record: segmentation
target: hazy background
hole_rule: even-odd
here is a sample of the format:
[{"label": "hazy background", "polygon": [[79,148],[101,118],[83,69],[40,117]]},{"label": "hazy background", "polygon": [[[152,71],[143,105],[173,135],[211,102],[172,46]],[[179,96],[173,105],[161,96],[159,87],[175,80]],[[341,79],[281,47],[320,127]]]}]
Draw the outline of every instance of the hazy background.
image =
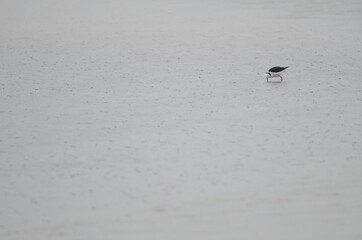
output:
[{"label": "hazy background", "polygon": [[[0,0],[0,239],[231,239],[339,239],[362,239],[362,82],[361,77],[362,1],[230,1],[84,1]],[[282,83],[266,83],[264,73],[275,65],[290,66]]]}]

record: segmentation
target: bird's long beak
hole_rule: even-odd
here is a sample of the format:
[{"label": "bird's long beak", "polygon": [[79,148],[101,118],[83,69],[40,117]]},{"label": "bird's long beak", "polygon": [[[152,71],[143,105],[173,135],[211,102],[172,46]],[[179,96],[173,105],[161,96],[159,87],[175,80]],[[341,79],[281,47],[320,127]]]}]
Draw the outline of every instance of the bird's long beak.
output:
[{"label": "bird's long beak", "polygon": [[269,75],[267,74],[265,74],[265,76],[268,83],[268,81]]}]

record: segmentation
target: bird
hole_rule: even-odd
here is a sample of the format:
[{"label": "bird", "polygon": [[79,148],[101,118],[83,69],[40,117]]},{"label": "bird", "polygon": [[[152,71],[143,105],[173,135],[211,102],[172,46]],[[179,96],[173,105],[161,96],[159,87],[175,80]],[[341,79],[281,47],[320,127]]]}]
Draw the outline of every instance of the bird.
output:
[{"label": "bird", "polygon": [[265,75],[268,83],[269,78],[278,77],[280,77],[282,83],[283,79],[283,77],[281,75],[283,71],[289,67],[290,66],[284,67],[277,66],[270,68],[266,73]]}]

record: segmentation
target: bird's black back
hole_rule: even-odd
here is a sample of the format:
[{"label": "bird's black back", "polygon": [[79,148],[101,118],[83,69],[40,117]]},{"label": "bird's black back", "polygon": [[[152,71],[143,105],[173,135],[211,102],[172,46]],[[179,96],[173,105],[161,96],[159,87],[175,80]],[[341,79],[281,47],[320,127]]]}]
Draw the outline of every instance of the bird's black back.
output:
[{"label": "bird's black back", "polygon": [[289,67],[281,67],[277,66],[275,67],[274,67],[270,69],[269,68],[269,72],[274,72],[275,73],[280,72],[288,68]]}]

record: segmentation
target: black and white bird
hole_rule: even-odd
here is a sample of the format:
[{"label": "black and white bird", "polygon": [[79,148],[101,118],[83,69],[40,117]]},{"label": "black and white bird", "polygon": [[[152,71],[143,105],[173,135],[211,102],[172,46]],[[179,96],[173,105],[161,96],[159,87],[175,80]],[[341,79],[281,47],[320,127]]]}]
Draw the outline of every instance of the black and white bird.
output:
[{"label": "black and white bird", "polygon": [[281,81],[283,81],[283,77],[281,76],[282,72],[288,68],[290,66],[285,67],[281,67],[278,66],[271,68],[266,73],[265,75],[268,83],[269,78],[280,77]]}]

